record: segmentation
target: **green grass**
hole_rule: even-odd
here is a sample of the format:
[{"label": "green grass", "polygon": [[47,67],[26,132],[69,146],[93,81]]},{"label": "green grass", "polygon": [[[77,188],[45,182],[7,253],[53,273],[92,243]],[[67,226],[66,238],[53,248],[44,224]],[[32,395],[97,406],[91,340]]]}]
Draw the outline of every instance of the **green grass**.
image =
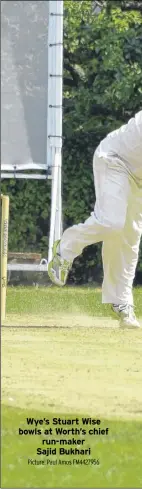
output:
[{"label": "green grass", "polygon": [[[101,293],[99,289],[85,288],[70,288],[60,289],[52,288],[8,288],[6,328],[2,328],[2,441],[3,468],[2,477],[2,488],[68,488],[89,488],[142,487],[142,445],[141,441],[142,423],[142,330],[125,330],[119,329],[117,320],[111,315],[110,306],[101,306]],[[91,459],[100,459],[100,465],[56,466],[50,465],[32,466],[27,463],[27,458],[40,459],[36,452],[37,446],[42,447],[42,436],[18,436],[18,428],[26,427],[26,417],[45,418],[64,417],[81,419],[84,415],[102,419],[102,428],[109,426],[109,436],[86,436],[85,448],[91,447]],[[142,318],[142,289],[134,290],[137,317]],[[73,456],[62,456],[64,460],[73,460]],[[54,456],[49,459],[55,460]]]},{"label": "green grass", "polygon": [[[141,462],[142,456],[141,431],[142,423],[138,422],[110,421],[102,420],[102,427],[109,427],[109,436],[86,436],[86,440],[85,447],[90,447],[92,451],[90,459],[98,459],[100,464],[87,466],[83,465],[78,465],[66,466],[58,465],[54,466],[50,465],[36,466],[28,465],[27,460],[30,458],[37,459],[36,452],[37,447],[42,447],[42,442],[43,436],[27,436],[18,435],[18,428],[27,428],[26,421],[26,417],[31,415],[38,419],[43,417],[40,412],[28,410],[23,410],[5,407],[3,411],[3,428],[5,432],[4,436],[3,457],[4,461],[2,478],[3,482],[2,487],[27,488],[92,488],[121,488],[132,488],[137,487],[141,488],[142,476]],[[66,460],[77,458],[81,460],[81,457],[58,456],[58,458]],[[46,416],[52,423],[53,414],[46,412]],[[41,459],[46,462],[47,457],[41,455]],[[55,455],[49,458],[53,461],[56,458]],[[59,417],[66,418],[63,412]],[[81,427],[81,418],[79,418]],[[72,412],[70,416],[72,419]]]},{"label": "green grass", "polygon": [[[53,286],[48,288],[22,287],[8,288],[7,307],[7,319],[5,324],[10,325],[22,325],[22,323],[26,325],[26,321],[35,323],[37,321],[37,325],[43,321],[43,325],[54,317],[58,316],[59,319],[67,315],[70,317],[74,318],[79,316],[91,318],[95,317],[100,318],[104,317],[107,318],[113,317],[110,306],[106,304],[101,305],[101,291],[97,288],[82,287],[82,288],[75,287],[57,288]],[[136,288],[134,291],[134,297],[136,309],[136,313],[138,317],[142,317],[142,288]]]}]

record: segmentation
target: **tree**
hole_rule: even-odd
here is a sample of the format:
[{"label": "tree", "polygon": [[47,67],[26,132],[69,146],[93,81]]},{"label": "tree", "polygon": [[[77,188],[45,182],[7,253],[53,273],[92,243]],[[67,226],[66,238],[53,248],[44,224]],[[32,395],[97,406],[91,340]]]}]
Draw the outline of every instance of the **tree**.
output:
[{"label": "tree", "polygon": [[[64,200],[64,206],[65,226],[84,220],[93,209],[94,203],[94,191],[92,171],[92,158],[94,150],[102,138],[109,132],[127,121],[140,107],[141,102],[142,70],[141,50],[142,20],[140,12],[122,12],[120,8],[112,9],[109,18],[105,6],[97,15],[92,15],[92,2],[79,2],[79,11],[77,7],[78,2],[66,2],[65,4],[65,41],[64,45],[65,63],[64,102],[64,133],[65,137],[64,148]],[[92,263],[97,264],[101,274],[101,263],[100,244],[85,250],[84,257],[77,259],[74,269],[75,276],[80,280],[83,271],[91,281]]]},{"label": "tree", "polygon": [[98,11],[105,7],[107,14],[110,14],[112,9],[120,7],[123,12],[135,11],[142,12],[142,2],[138,0],[117,0],[117,6],[116,4],[116,0],[97,0],[93,1],[94,10]]}]

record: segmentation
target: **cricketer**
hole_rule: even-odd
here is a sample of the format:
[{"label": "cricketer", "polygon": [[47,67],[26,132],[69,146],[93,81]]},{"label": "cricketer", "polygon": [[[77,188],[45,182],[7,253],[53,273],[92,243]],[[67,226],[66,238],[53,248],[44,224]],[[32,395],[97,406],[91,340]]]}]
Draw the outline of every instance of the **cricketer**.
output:
[{"label": "cricketer", "polygon": [[99,242],[103,243],[102,250],[103,270],[104,274],[102,288],[102,303],[109,303],[119,318],[121,326],[138,328],[140,325],[134,313],[133,290],[133,284],[138,258],[141,235],[142,235],[142,110],[140,110],[128,123],[110,133],[101,141],[94,154],[93,161],[93,168],[96,199],[94,210],[89,218],[84,222],[66,229],[61,238],[54,243],[52,260],[48,266],[48,273],[51,280],[57,285],[62,286],[66,283],[69,271],[75,258],[80,255],[86,246]]}]

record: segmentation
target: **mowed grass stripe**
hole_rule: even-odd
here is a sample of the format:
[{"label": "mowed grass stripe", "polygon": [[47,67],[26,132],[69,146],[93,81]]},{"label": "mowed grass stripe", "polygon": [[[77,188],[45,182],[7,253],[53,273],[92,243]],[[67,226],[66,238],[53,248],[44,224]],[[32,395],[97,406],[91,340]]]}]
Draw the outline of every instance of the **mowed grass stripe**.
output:
[{"label": "mowed grass stripe", "polygon": [[[9,488],[60,488],[64,489],[71,488],[113,488],[117,487],[130,488],[136,487],[141,489],[142,473],[142,468],[141,464],[142,452],[141,436],[142,422],[130,421],[107,420],[101,419],[101,427],[109,429],[108,436],[91,436],[87,434],[85,437],[85,448],[91,448],[91,456],[87,457],[66,455],[62,456],[58,454],[59,445],[57,445],[57,455],[47,456],[43,455],[39,457],[36,453],[38,447],[43,447],[41,439],[46,438],[43,434],[36,436],[18,435],[18,428],[27,429],[26,418],[31,416],[37,419],[43,419],[43,413],[33,410],[25,410],[3,406],[2,411],[2,437],[3,441],[2,466],[2,488]],[[53,464],[38,466],[28,465],[28,458],[35,460],[41,459],[46,463],[48,459],[52,462],[59,459],[63,461],[72,460],[94,459],[99,460],[99,465],[52,465]],[[63,412],[59,414],[57,412],[55,416],[64,419],[73,417],[72,412],[67,414]],[[52,420],[54,415],[46,410],[45,416],[50,420],[50,425],[53,428]],[[82,426],[81,418],[87,415],[83,413],[79,417],[77,412],[74,417],[79,418],[79,425]],[[58,438],[73,438],[70,436],[61,436]],[[68,444],[65,448],[69,448]]]},{"label": "mowed grass stripe", "polygon": [[[101,289],[90,287],[70,287],[58,288],[54,286],[38,288],[34,287],[8,287],[7,300],[7,313],[10,314],[19,314],[17,315],[28,314],[41,316],[47,315],[47,317],[61,313],[63,316],[65,313],[78,315],[87,314],[87,316],[108,317],[112,315],[110,306],[106,304],[101,305]],[[136,312],[139,317],[142,317],[142,288],[134,288],[134,299],[136,308]]]},{"label": "mowed grass stripe", "polygon": [[43,410],[49,409],[51,405],[53,410],[79,412],[85,411],[100,414],[106,417],[115,416],[138,418],[142,418],[142,355],[141,330],[137,331],[101,328],[83,328],[79,328],[59,329],[27,329],[18,328],[2,329],[2,374],[3,378],[2,387],[3,403],[24,407],[36,408]]}]

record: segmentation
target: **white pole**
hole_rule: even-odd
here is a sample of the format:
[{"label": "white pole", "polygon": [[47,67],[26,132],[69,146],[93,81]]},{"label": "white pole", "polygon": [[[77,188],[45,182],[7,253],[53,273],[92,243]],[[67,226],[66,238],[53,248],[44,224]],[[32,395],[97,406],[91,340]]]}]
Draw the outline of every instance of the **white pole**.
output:
[{"label": "white pole", "polygon": [[[57,206],[57,198],[58,180],[58,176],[59,158],[59,154],[57,151],[55,154],[55,164],[53,170],[52,189],[52,193],[51,212],[51,223],[50,228],[49,247],[48,261],[49,263],[52,258],[52,250],[55,237],[55,225]],[[60,236],[56,237],[57,240]]]},{"label": "white pole", "polygon": [[53,36],[55,28],[54,27],[54,17],[51,15],[53,10],[53,1],[49,0],[48,5],[49,5],[48,16],[49,14],[48,27],[48,70],[47,91],[47,169],[52,166],[53,162],[52,161],[52,150],[50,136],[51,135],[53,131],[52,110],[51,106],[53,101],[53,92],[52,79],[50,75],[53,71],[53,56],[51,43],[52,45],[54,40]]},{"label": "white pole", "polygon": [[50,0],[50,17],[52,17],[52,32],[49,28],[50,35],[50,39],[48,47],[50,51],[48,70],[49,70],[48,81],[52,87],[52,89],[48,90],[48,107],[50,105],[48,127],[48,141],[50,132],[50,143],[51,151],[50,151],[52,162],[52,183],[51,206],[51,216],[50,231],[49,244],[48,263],[52,257],[52,249],[54,240],[60,239],[62,227],[61,189],[61,176],[62,154],[62,100],[63,78],[63,0]]},{"label": "white pole", "polygon": [[56,207],[56,213],[55,224],[55,228],[54,237],[55,241],[59,239],[60,239],[62,232],[61,225],[62,217],[61,212],[62,214],[61,203],[61,157],[62,157],[60,149],[58,151],[58,162],[57,160],[58,168],[58,175],[57,190]]}]

